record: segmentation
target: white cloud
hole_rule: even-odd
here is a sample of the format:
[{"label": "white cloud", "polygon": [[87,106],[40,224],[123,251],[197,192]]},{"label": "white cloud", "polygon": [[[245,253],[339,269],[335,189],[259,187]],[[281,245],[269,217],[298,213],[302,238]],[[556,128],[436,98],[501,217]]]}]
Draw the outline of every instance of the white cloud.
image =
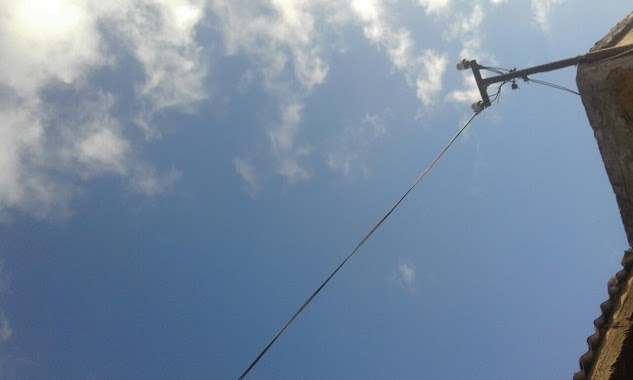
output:
[{"label": "white cloud", "polygon": [[[13,330],[11,327],[9,320],[4,311],[5,310],[0,310],[0,345],[10,339],[13,334]],[[0,296],[4,296],[8,290],[10,285],[10,277],[5,268],[4,260],[0,258]],[[0,358],[0,365],[2,362],[2,358]]]},{"label": "white cloud", "polygon": [[[363,120],[363,124],[365,124],[370,127],[372,133],[374,138],[382,137],[386,133],[386,129],[384,123],[384,117],[380,115],[372,114],[366,114]],[[382,114],[391,114],[391,110],[387,110]]]},{"label": "white cloud", "polygon": [[50,147],[46,155],[55,155],[59,153],[59,158],[68,167],[75,165],[78,172],[85,177],[89,177],[106,173],[125,175],[127,171],[128,155],[130,148],[130,142],[126,140],[122,133],[122,128],[118,120],[111,116],[111,110],[115,102],[114,97],[110,94],[97,93],[74,104],[78,115],[72,118],[60,116],[63,110],[57,109],[47,111],[49,118],[63,120],[64,125],[57,129],[61,137],[57,146]]},{"label": "white cloud", "polygon": [[[218,27],[223,36],[226,53],[230,55],[244,54],[253,62],[253,66],[244,75],[240,88],[243,92],[252,82],[255,75],[262,78],[263,87],[272,95],[278,99],[280,110],[280,119],[266,132],[271,148],[271,153],[276,162],[276,173],[289,182],[294,183],[309,179],[312,173],[299,162],[311,152],[309,145],[297,143],[302,116],[303,99],[310,94],[314,87],[324,82],[329,68],[322,56],[323,43],[315,28],[316,17],[322,9],[333,9],[332,2],[323,0],[310,2],[293,0],[274,0],[270,2],[211,0],[210,6],[216,18]],[[244,175],[247,167],[242,163],[235,168],[247,183],[247,187],[252,188],[251,177]],[[287,99],[294,99],[290,103]]]},{"label": "white cloud", "polygon": [[416,95],[421,102],[426,105],[430,105],[434,103],[437,95],[442,89],[442,78],[448,64],[446,55],[441,55],[432,50],[425,50],[421,58],[422,65],[422,69],[416,78]]},{"label": "white cloud", "polygon": [[[146,129],[149,137],[158,134],[151,125],[155,113],[167,108],[189,111],[207,96],[202,87],[207,68],[200,60],[201,47],[195,42],[195,29],[204,16],[204,3],[192,0],[156,1],[143,0],[119,2],[56,0],[26,0],[18,2],[0,1],[0,89],[0,170],[0,217],[7,219],[9,210],[18,210],[39,217],[67,215],[72,197],[82,181],[97,176],[110,175],[127,177],[135,190],[148,195],[158,194],[170,188],[177,176],[172,173],[161,174],[133,153],[135,145],[142,143],[132,140],[126,128],[134,120]],[[106,92],[87,81],[90,75],[105,67],[120,73],[130,68],[119,67],[119,57],[113,55],[115,45],[133,56],[142,69],[145,76],[135,81],[137,115],[125,121],[114,113],[120,94]]]},{"label": "white cloud", "polygon": [[378,139],[384,136],[386,132],[385,122],[385,118],[391,116],[391,111],[387,110],[380,114],[366,114],[362,120],[358,123],[349,124],[344,127],[342,133],[330,145],[324,155],[325,163],[329,169],[347,178],[352,178],[358,171],[364,177],[368,177],[370,170],[368,160],[368,155],[372,144]]},{"label": "white cloud", "polygon": [[7,209],[16,209],[33,214],[39,217],[43,217],[54,211],[58,214],[66,214],[66,204],[65,200],[70,190],[65,186],[51,181],[45,171],[45,165],[44,128],[40,119],[36,116],[38,108],[32,105],[20,108],[0,108],[0,173],[0,219],[8,218]]},{"label": "white cloud", "polygon": [[418,0],[418,4],[422,6],[427,14],[435,14],[447,10],[452,0]]},{"label": "white cloud", "polygon": [[462,74],[463,86],[461,89],[454,90],[449,92],[446,97],[448,100],[457,102],[466,103],[473,103],[479,101],[481,97],[476,83],[473,77],[471,72],[466,72]]},{"label": "white cloud", "polygon": [[100,65],[107,63],[101,51],[101,41],[97,29],[96,17],[87,5],[64,0],[26,0],[17,2],[3,1],[0,5],[0,50],[3,58],[0,62],[0,83],[11,88],[19,97],[33,97],[43,85],[53,80],[71,83],[84,76],[87,67]]},{"label": "white cloud", "polygon": [[181,178],[181,174],[177,171],[173,169],[163,172],[158,172],[153,166],[146,164],[140,163],[133,167],[129,180],[132,190],[146,196],[155,196],[164,194],[170,192],[177,181]]},{"label": "white cloud", "polygon": [[410,264],[402,263],[398,265],[396,273],[396,277],[399,284],[403,287],[411,291],[415,290],[415,285],[416,275],[415,268]]},{"label": "white cloud", "polygon": [[279,91],[281,77],[290,69],[301,86],[299,92],[309,91],[315,86],[324,81],[328,71],[328,66],[320,55],[322,48],[315,30],[315,13],[323,3],[319,1],[310,2],[291,0],[276,0],[269,2],[257,2],[242,0],[210,0],[210,7],[214,14],[223,37],[227,54],[232,55],[244,53],[254,61],[269,90]]},{"label": "white cloud", "polygon": [[119,173],[124,172],[124,165],[122,159],[129,148],[129,143],[116,134],[110,129],[105,128],[97,131],[83,140],[78,142],[77,149],[79,153],[79,160],[84,163],[91,165],[97,165],[105,167]]},{"label": "white cloud", "polygon": [[466,13],[458,12],[456,17],[450,28],[450,34],[458,36],[469,36],[478,35],[479,28],[485,17],[483,7],[478,3],[474,3],[470,11]]},{"label": "white cloud", "polygon": [[[213,16],[213,24],[221,34],[226,54],[246,56],[252,63],[240,80],[239,91],[247,91],[257,82],[270,94],[277,98],[280,115],[277,122],[265,121],[271,126],[265,130],[277,173],[290,182],[297,182],[311,178],[311,172],[305,165],[305,158],[311,154],[310,144],[300,141],[302,134],[302,111],[313,89],[325,81],[329,70],[327,54],[336,49],[327,39],[334,35],[338,36],[347,25],[360,26],[366,38],[388,57],[395,70],[401,72],[423,106],[428,107],[437,102],[444,88],[444,75],[449,62],[447,53],[438,49],[417,49],[411,31],[397,25],[392,13],[393,2],[378,0],[357,0],[350,2],[334,0],[273,0],[269,1],[223,0],[210,0],[209,6]],[[453,0],[419,0],[418,4],[430,15],[445,25],[445,39],[460,41],[462,53],[482,54],[480,28],[485,16],[483,3],[479,0],[467,9],[452,11]],[[345,158],[330,151],[325,153],[326,161],[331,169],[348,174],[359,158],[350,153]],[[476,90],[466,78],[465,87],[451,92],[443,99],[476,101]],[[248,177],[238,172],[249,186]]]},{"label": "white cloud", "polygon": [[240,176],[242,180],[246,183],[246,188],[248,193],[253,197],[257,194],[259,187],[258,177],[254,166],[250,160],[238,157],[234,159],[233,164],[234,162],[235,169]]},{"label": "white cloud", "polygon": [[13,331],[10,325],[9,321],[4,312],[0,312],[0,343],[6,342],[13,334]]},{"label": "white cloud", "polygon": [[203,2],[196,0],[179,0],[165,1],[140,0],[113,3],[103,8],[104,17],[117,27],[117,35],[130,49],[143,67],[146,80],[136,88],[139,94],[149,102],[149,113],[171,107],[187,111],[194,105],[207,97],[203,86],[207,68],[201,59],[202,48],[195,40],[196,27],[204,17],[205,9]]},{"label": "white cloud", "polygon": [[531,0],[531,6],[532,10],[534,19],[538,24],[543,31],[546,32],[549,30],[551,13],[552,13],[554,7],[563,3],[566,0]]},{"label": "white cloud", "polygon": [[[428,106],[433,104],[435,97],[442,89],[442,82],[443,74],[447,65],[447,59],[445,55],[429,49],[423,51],[422,55],[416,56],[413,51],[415,45],[409,31],[403,28],[394,28],[387,21],[384,16],[385,11],[381,8],[379,3],[374,1],[355,1],[352,8],[363,24],[364,35],[373,43],[386,52],[394,66],[403,72],[409,85],[416,88],[416,95],[423,105]],[[438,6],[438,2],[433,2],[428,5]]]},{"label": "white cloud", "polygon": [[[248,91],[259,79],[263,88],[277,100],[280,111],[278,121],[264,121],[268,127],[265,132],[277,174],[292,183],[309,179],[312,173],[305,163],[312,150],[309,143],[302,141],[302,115],[306,102],[314,88],[324,83],[329,71],[327,56],[335,48],[329,37],[338,36],[347,25],[360,26],[366,38],[388,57],[394,68],[401,73],[424,107],[435,104],[443,89],[443,78],[448,62],[447,54],[439,50],[417,48],[411,32],[397,25],[390,11],[395,3],[381,0],[357,0],[350,2],[335,0],[172,0],[131,0],[123,2],[59,0],[26,0],[19,2],[0,2],[0,112],[3,122],[0,132],[11,147],[0,153],[0,166],[6,169],[0,176],[0,212],[14,208],[39,216],[66,210],[82,180],[105,175],[124,177],[135,191],[150,195],[168,191],[177,180],[176,172],[160,173],[136,154],[140,141],[133,139],[130,125],[140,126],[148,139],[160,136],[160,130],[152,124],[162,110],[171,109],[192,113],[200,103],[210,97],[205,81],[208,68],[204,58],[208,55],[195,35],[204,19],[210,21],[204,25],[220,32],[226,55],[246,55],[252,62],[240,82],[239,91]],[[484,18],[482,1],[475,2],[468,12],[453,12],[453,0],[417,0],[424,12],[445,22],[448,39],[460,38],[462,53],[479,52],[480,41],[474,38]],[[129,69],[123,65],[130,56],[144,75],[132,80],[134,114],[125,120],[114,114],[122,94],[108,92],[88,82],[92,74],[104,68],[119,73]],[[72,107],[77,113],[60,113],[43,92],[54,86],[64,86],[75,95]],[[536,20],[546,20],[551,8],[562,0],[532,0]],[[446,99],[472,101],[473,85],[468,83],[464,89],[450,92]],[[234,166],[249,188],[253,188],[243,162]],[[346,167],[340,157],[330,156],[330,167]],[[54,181],[60,172],[73,181]],[[490,0],[487,4],[499,4],[503,0]],[[115,55],[124,50],[125,58]],[[348,162],[361,160],[352,156]]]},{"label": "white cloud", "polygon": [[[484,37],[480,29],[481,25],[485,18],[485,13],[483,7],[480,3],[474,3],[469,12],[459,12],[455,13],[447,35],[448,40],[457,38],[461,45],[458,59],[477,59],[480,63],[485,62],[489,65],[494,65],[496,61],[494,57],[483,50],[481,46]],[[447,100],[456,102],[471,103],[478,101],[481,97],[472,73],[469,71],[462,72],[462,87],[449,91],[446,97]]]},{"label": "white cloud", "polygon": [[276,170],[278,174],[291,183],[295,183],[309,179],[311,176],[310,172],[300,164],[299,159],[307,156],[311,153],[311,149],[309,145],[296,145],[296,137],[301,119],[302,104],[292,103],[284,107],[281,120],[278,126],[268,131],[268,137],[271,144],[272,152],[277,161]]}]

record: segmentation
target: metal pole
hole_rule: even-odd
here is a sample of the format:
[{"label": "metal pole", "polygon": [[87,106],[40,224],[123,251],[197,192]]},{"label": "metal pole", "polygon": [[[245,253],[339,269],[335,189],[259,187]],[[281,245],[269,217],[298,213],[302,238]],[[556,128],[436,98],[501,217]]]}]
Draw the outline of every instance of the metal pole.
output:
[{"label": "metal pole", "polygon": [[629,51],[633,51],[633,44],[621,46],[597,50],[586,54],[549,63],[520,70],[513,71],[508,73],[486,78],[481,78],[480,70],[486,67],[480,65],[474,60],[470,61],[470,66],[473,72],[480,93],[482,97],[483,106],[487,107],[491,105],[488,95],[487,89],[491,84],[508,81],[519,78],[523,78],[532,74],[551,71],[574,65],[581,63],[587,63],[610,58]]}]

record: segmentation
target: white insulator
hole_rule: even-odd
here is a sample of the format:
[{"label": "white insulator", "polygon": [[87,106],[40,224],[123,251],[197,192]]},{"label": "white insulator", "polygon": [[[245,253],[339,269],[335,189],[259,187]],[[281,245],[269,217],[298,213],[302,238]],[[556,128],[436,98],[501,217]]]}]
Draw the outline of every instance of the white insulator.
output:
[{"label": "white insulator", "polygon": [[479,112],[483,111],[484,107],[485,108],[482,101],[477,101],[479,102],[472,103],[471,107],[473,110],[473,111],[478,113]]},{"label": "white insulator", "polygon": [[470,68],[470,62],[466,59],[462,59],[464,60],[459,61],[456,66],[457,70],[461,70],[460,71]]}]

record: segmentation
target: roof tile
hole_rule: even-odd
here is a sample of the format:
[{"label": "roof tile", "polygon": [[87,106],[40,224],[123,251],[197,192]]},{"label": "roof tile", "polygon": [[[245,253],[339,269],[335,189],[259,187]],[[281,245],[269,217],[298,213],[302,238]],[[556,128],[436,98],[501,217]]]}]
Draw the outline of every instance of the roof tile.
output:
[{"label": "roof tile", "polygon": [[609,299],[602,303],[600,306],[602,313],[598,318],[594,320],[594,325],[596,332],[587,338],[588,351],[579,358],[580,370],[573,375],[573,380],[590,380],[591,370],[596,361],[607,330],[609,327],[611,317],[620,305],[619,295],[624,291],[627,285],[627,279],[633,266],[633,250],[628,248],[625,252],[621,263],[624,269],[620,270],[616,275],[610,278],[607,284],[607,288]]}]

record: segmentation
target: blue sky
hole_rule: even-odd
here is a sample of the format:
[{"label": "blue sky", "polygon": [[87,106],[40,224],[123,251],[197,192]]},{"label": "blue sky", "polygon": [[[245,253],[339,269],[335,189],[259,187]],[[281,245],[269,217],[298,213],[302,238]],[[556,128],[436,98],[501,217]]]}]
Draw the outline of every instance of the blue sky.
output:
[{"label": "blue sky", "polygon": [[[492,66],[523,68],[584,53],[631,10],[626,1],[516,0],[336,1],[123,0],[115,1],[30,0],[0,2],[0,328],[0,376],[9,379],[236,379],[303,301],[398,198],[470,114],[470,104],[479,99],[470,74],[456,71],[453,65],[464,57]],[[248,377],[254,379],[570,379],[606,294],[606,282],[617,270],[626,241],[614,197],[579,96],[531,83],[519,83],[519,91],[504,88],[499,102],[483,112],[421,184],[277,342]],[[533,77],[575,89],[575,69],[571,68]]]}]

